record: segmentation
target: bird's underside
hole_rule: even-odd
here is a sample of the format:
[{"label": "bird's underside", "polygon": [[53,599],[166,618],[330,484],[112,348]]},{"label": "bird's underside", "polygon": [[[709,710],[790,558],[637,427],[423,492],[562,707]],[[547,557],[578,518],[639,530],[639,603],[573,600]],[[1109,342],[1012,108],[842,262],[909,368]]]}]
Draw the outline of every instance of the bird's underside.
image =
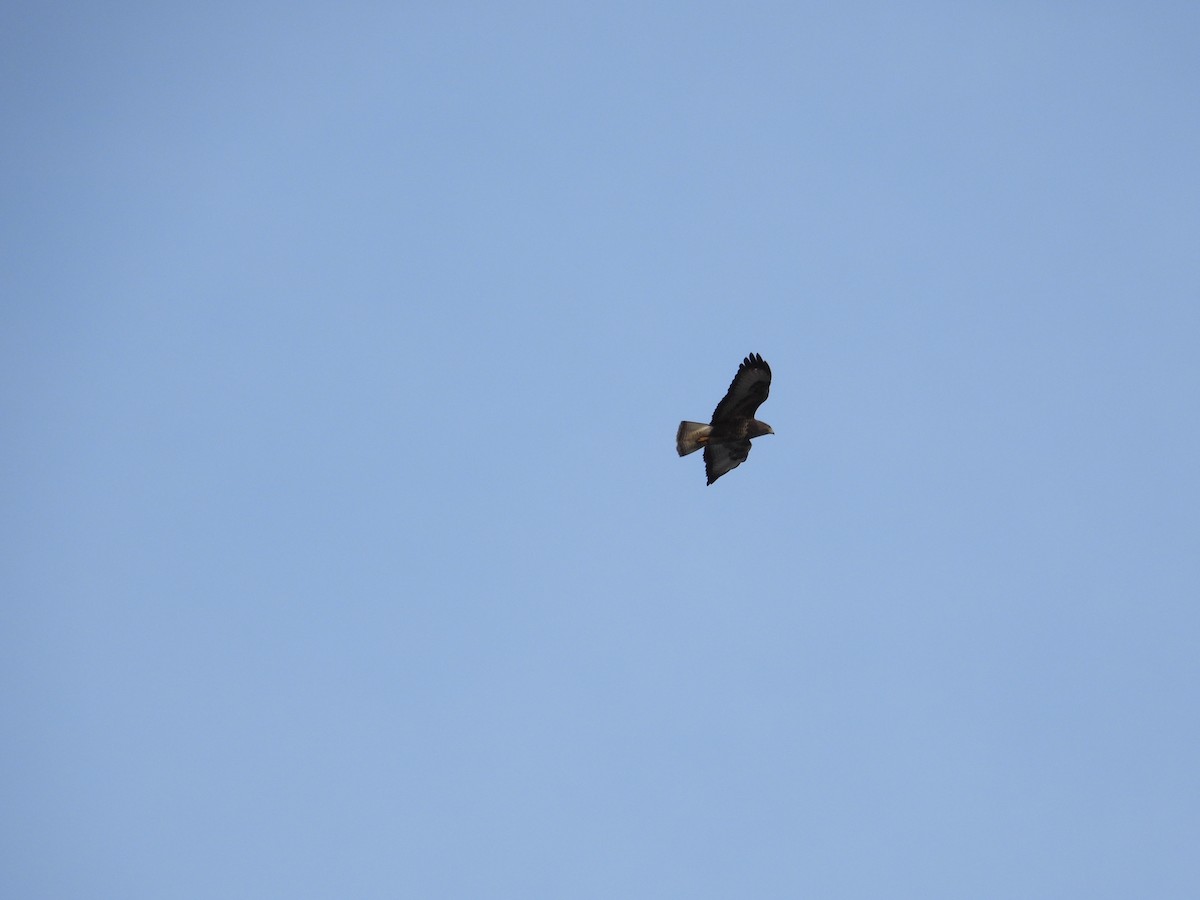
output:
[{"label": "bird's underside", "polygon": [[750,451],[752,438],[774,433],[771,427],[755,418],[756,409],[766,400],[769,393],[771,374],[768,364],[758,354],[752,354],[743,361],[725,396],[718,405],[709,424],[687,421],[681,422],[677,434],[677,453],[684,456],[703,448],[707,480],[709,486],[723,475],[746,460]]}]

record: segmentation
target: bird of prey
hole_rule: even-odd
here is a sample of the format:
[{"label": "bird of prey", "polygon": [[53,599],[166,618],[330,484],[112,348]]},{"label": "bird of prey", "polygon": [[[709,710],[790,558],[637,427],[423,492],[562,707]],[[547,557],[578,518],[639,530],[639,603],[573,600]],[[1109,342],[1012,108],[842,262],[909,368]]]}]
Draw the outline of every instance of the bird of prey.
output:
[{"label": "bird of prey", "polygon": [[725,396],[716,407],[710,425],[682,420],[677,433],[677,452],[682,457],[703,447],[708,486],[713,484],[719,477],[745,461],[750,451],[752,438],[774,433],[771,427],[755,418],[756,410],[768,397],[772,371],[759,354],[749,354],[740,366]]}]

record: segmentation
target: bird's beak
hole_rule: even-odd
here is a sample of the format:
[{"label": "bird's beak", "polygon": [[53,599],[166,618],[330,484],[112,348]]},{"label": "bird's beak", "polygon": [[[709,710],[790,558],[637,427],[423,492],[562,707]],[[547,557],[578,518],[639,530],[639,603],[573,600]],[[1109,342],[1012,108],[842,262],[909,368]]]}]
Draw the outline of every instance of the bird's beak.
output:
[{"label": "bird's beak", "polygon": [[769,425],[768,427],[768,433],[774,435],[775,433],[771,427]]}]

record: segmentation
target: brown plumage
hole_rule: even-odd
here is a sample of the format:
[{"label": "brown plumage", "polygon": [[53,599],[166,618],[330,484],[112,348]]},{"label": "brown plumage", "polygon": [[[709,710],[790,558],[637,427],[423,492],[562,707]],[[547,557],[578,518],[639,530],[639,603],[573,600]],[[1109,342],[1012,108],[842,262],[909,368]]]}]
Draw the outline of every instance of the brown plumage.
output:
[{"label": "brown plumage", "polygon": [[750,354],[741,364],[725,396],[716,407],[710,424],[682,421],[677,432],[677,451],[681,457],[703,447],[707,479],[709,485],[745,460],[751,448],[751,438],[774,433],[771,427],[755,418],[756,410],[768,397],[772,371],[760,355]]}]

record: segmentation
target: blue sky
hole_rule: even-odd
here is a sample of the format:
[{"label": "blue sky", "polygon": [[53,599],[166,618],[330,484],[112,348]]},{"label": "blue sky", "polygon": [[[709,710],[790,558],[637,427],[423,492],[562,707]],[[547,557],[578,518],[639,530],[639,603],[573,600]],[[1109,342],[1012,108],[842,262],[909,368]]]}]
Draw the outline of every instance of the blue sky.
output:
[{"label": "blue sky", "polygon": [[[3,179],[0,410],[4,427],[0,663],[4,734],[0,895],[17,898],[463,897],[1190,898],[1200,893],[1200,177],[1200,14],[1191,4],[11,4],[0,15]],[[768,359],[775,383],[760,416],[774,426],[743,466],[706,488],[700,459],[675,457],[676,423],[708,416],[744,355]]]}]

